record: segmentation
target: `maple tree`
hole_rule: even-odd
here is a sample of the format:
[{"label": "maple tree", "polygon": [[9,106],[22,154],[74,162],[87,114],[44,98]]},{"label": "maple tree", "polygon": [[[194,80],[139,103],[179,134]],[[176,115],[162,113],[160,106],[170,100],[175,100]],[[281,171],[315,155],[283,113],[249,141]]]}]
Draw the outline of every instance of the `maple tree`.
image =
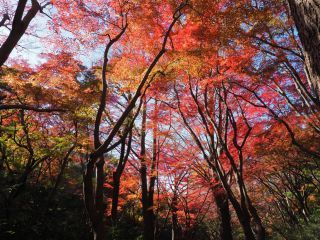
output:
[{"label": "maple tree", "polygon": [[[142,239],[231,239],[263,240],[268,239],[315,239],[319,228],[320,139],[319,56],[319,5],[317,1],[236,0],[171,0],[167,1],[149,0],[90,0],[12,1],[0,0],[0,184],[0,236],[9,239]],[[34,59],[28,55],[33,48],[19,45],[24,41],[39,47],[43,52]],[[21,48],[20,57],[15,54],[15,48]]]}]

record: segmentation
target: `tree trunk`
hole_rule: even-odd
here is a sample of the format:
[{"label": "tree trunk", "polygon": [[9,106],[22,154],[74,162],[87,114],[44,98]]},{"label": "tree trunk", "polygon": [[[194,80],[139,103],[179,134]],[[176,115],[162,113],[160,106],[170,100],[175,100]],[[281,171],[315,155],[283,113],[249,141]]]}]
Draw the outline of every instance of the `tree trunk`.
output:
[{"label": "tree trunk", "polygon": [[248,196],[248,202],[247,204],[250,212],[252,216],[255,223],[254,229],[256,233],[257,239],[260,240],[265,240],[266,238],[266,232],[261,220],[260,216],[259,216],[257,211],[255,207],[253,205],[251,201]]},{"label": "tree trunk", "polygon": [[221,240],[232,240],[233,238],[232,236],[231,219],[228,199],[224,189],[214,189],[214,197],[217,207],[219,217],[221,222],[220,223],[220,227],[219,231]]},{"label": "tree trunk", "polygon": [[149,185],[150,188],[148,190],[148,180],[146,160],[146,130],[147,108],[147,104],[144,96],[143,103],[142,115],[141,144],[141,148],[140,153],[141,159],[140,176],[141,180],[142,200],[143,215],[144,229],[143,235],[145,240],[154,240],[154,222],[153,199],[153,186],[154,184],[152,176]]},{"label": "tree trunk", "polygon": [[95,231],[97,234],[97,238],[94,240],[100,240],[104,239],[105,235],[105,223],[104,219],[105,207],[104,201],[103,190],[104,189],[103,185],[105,181],[104,170],[104,159],[102,156],[96,164],[96,170],[97,174],[96,179],[97,177],[96,190],[96,194],[95,199],[97,215],[96,216],[96,224]]},{"label": "tree trunk", "polygon": [[320,89],[320,0],[288,0],[290,11],[298,31],[299,37],[304,51],[305,63],[305,70],[310,84],[315,94],[317,99],[319,99]]},{"label": "tree trunk", "polygon": [[16,45],[17,45],[19,41],[26,31],[31,21],[36,15],[37,13],[41,8],[38,2],[35,0],[32,1],[32,6],[28,11],[24,17],[23,16],[27,0],[19,0],[13,21],[12,25],[12,29],[9,35],[3,44],[1,45],[0,50],[0,67],[5,63]]},{"label": "tree trunk", "polygon": [[172,201],[171,209],[172,213],[172,240],[181,240],[181,230],[179,226],[178,219],[177,210],[178,212],[178,206],[177,208],[178,201],[178,197],[176,192],[175,190],[174,195]]},{"label": "tree trunk", "polygon": [[237,217],[244,232],[245,238],[245,240],[254,240],[256,239],[253,232],[251,225],[250,215],[248,210],[245,204],[240,204],[236,198],[233,194],[231,189],[221,171],[217,168],[216,169],[224,189],[225,190],[229,200],[233,207],[236,213]]},{"label": "tree trunk", "polygon": [[[105,205],[103,201],[103,193],[104,173],[103,169],[104,165],[104,158],[100,157],[99,161],[95,165],[93,160],[91,159],[87,164],[83,182],[85,206],[91,223],[94,237],[94,240],[103,240],[105,237],[105,224],[104,217]],[[94,174],[94,170],[96,168],[97,175],[96,177],[97,181],[94,192],[94,188],[93,179]]]},{"label": "tree trunk", "polygon": [[112,203],[111,216],[113,224],[116,224],[117,220],[118,210],[117,211],[119,198],[120,180],[120,176],[116,173],[118,172],[114,172],[113,175],[113,184],[112,199]]},{"label": "tree trunk", "polygon": [[116,171],[113,172],[113,182],[112,201],[111,217],[113,225],[116,225],[118,219],[117,218],[118,213],[119,195],[120,189],[121,177],[127,162],[131,149],[132,134],[132,130],[130,130],[128,139],[128,143],[127,150],[126,149],[126,141],[125,137],[122,141],[121,146],[121,151],[119,161],[117,166]]},{"label": "tree trunk", "polygon": [[242,208],[249,212],[250,213],[252,218],[253,218],[252,228],[256,234],[256,236],[257,240],[265,240],[266,236],[266,233],[260,217],[256,209],[253,205],[249,196],[247,192],[245,184],[243,180],[242,173],[237,174],[237,179],[238,185],[241,201]]},{"label": "tree trunk", "polygon": [[149,207],[149,208],[144,216],[145,216],[144,227],[144,240],[154,240],[154,215],[152,207]]},{"label": "tree trunk", "polygon": [[242,198],[241,205],[239,202],[232,192],[231,187],[221,169],[220,170],[220,165],[217,159],[218,158],[214,158],[215,166],[214,168],[221,182],[222,186],[224,189],[231,204],[236,213],[237,217],[244,232],[245,238],[245,240],[254,240],[256,239],[254,235],[253,231],[251,227],[250,215],[248,210]]}]

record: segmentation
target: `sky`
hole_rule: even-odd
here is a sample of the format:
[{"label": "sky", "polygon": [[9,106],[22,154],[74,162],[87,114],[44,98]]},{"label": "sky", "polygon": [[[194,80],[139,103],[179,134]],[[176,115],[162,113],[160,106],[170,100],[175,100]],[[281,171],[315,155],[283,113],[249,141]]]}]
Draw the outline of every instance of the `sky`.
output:
[{"label": "sky", "polygon": [[[54,9],[52,8],[47,10],[46,12],[49,16],[39,13],[37,15],[32,21],[27,31],[23,36],[16,47],[11,54],[6,64],[6,65],[10,66],[14,61],[19,63],[23,62],[34,68],[40,65],[46,61],[44,55],[48,53],[58,53],[54,46],[50,44],[44,40],[51,39],[52,33],[49,29],[51,19],[48,17],[54,13]],[[88,51],[78,55],[77,57],[85,66],[90,67],[94,65],[102,58],[104,49],[102,47],[98,47],[93,51]],[[0,0],[0,18],[4,13],[8,12],[11,20],[12,21],[14,15],[14,9],[16,5],[11,3],[17,0]],[[0,46],[3,41],[4,42],[9,33],[10,24],[7,29],[6,27],[0,27]],[[13,9],[10,9],[11,4]]]}]

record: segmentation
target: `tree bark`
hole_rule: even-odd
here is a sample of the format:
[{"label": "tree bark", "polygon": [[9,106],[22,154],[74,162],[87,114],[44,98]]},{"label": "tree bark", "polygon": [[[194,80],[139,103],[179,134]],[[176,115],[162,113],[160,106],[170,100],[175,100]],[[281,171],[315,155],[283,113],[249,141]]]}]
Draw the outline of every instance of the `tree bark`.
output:
[{"label": "tree bark", "polygon": [[[118,219],[117,217],[118,213],[119,196],[121,180],[121,177],[124,170],[131,150],[132,134],[132,128],[129,133],[127,146],[127,150],[126,147],[126,138],[123,138],[121,145],[121,151],[119,161],[117,166],[116,171],[113,172],[113,185],[112,198],[112,202],[111,217],[113,224],[116,224]],[[127,128],[130,128],[130,124],[128,124]]]},{"label": "tree bark", "polygon": [[[104,172],[103,168],[104,166],[104,158],[100,157],[99,161],[95,165],[92,160],[87,163],[86,170],[83,181],[85,206],[91,223],[94,237],[94,240],[103,240],[105,237],[105,226],[104,217],[105,205],[103,201],[103,194]],[[94,171],[96,168],[96,176],[97,182],[95,188],[93,182]]]},{"label": "tree bark", "polygon": [[226,194],[224,190],[225,189],[214,189],[214,196],[215,202],[217,206],[217,211],[221,222],[220,223],[220,227],[219,231],[220,237],[221,240],[232,240],[233,238],[232,236],[231,219],[229,207],[229,202]]},{"label": "tree bark", "polygon": [[1,45],[0,50],[0,67],[6,62],[9,56],[21,38],[25,33],[31,21],[41,9],[40,5],[36,0],[32,0],[32,5],[24,17],[23,16],[24,11],[26,6],[27,0],[19,0],[16,10],[15,15],[13,20],[12,29],[9,34],[9,35],[3,44]]},{"label": "tree bark", "polygon": [[178,206],[177,208],[178,202],[178,196],[176,191],[175,189],[174,195],[172,199],[171,209],[172,213],[172,235],[171,239],[174,240],[181,240],[181,230],[179,226],[178,217],[177,210],[178,212]]},{"label": "tree bark", "polygon": [[112,203],[111,216],[113,224],[116,224],[117,220],[118,210],[119,194],[120,186],[120,176],[116,173],[118,172],[114,172],[113,175],[113,184],[112,199]]},{"label": "tree bark", "polygon": [[306,74],[313,90],[317,98],[319,99],[320,91],[320,0],[287,0],[293,20],[294,20],[298,33],[304,51],[305,63],[305,68]]},{"label": "tree bark", "polygon": [[140,176],[141,180],[142,198],[142,203],[144,230],[143,232],[144,240],[153,240],[154,238],[154,218],[153,205],[150,205],[151,201],[150,200],[150,193],[148,190],[147,168],[146,161],[146,129],[147,109],[147,105],[145,97],[144,97],[143,101],[142,118],[141,140],[140,161],[141,159]]},{"label": "tree bark", "polygon": [[236,213],[237,217],[244,232],[245,238],[245,240],[256,240],[251,225],[250,215],[246,205],[243,200],[240,204],[234,195],[229,185],[226,180],[218,166],[219,165],[215,165],[218,167],[216,169],[217,173],[226,192],[229,200],[233,207]]}]

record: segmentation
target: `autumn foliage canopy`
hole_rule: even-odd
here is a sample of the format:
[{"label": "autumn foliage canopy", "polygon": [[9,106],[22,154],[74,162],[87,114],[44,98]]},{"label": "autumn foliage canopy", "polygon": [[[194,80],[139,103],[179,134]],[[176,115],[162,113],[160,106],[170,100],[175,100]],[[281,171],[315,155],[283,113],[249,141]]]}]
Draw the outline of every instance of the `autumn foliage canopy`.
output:
[{"label": "autumn foliage canopy", "polygon": [[179,240],[212,239],[230,240],[235,239],[257,240],[274,239],[317,239],[320,220],[320,64],[320,5],[318,1],[292,0],[283,1],[271,0],[83,0],[0,0],[0,239],[142,239],[146,240],[165,239]]}]

